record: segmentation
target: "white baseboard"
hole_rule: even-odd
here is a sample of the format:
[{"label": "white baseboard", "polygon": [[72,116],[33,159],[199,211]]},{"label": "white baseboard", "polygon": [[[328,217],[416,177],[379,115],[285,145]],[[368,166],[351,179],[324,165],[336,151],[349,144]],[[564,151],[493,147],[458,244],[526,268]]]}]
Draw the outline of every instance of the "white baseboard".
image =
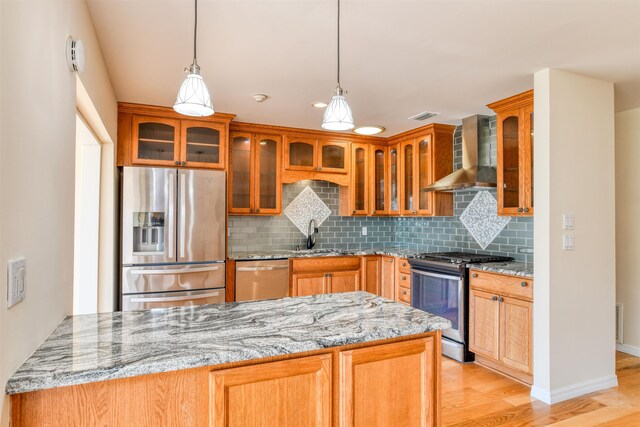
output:
[{"label": "white baseboard", "polygon": [[577,397],[590,393],[617,386],[618,383],[616,374],[611,376],[563,387],[550,391],[539,388],[534,385],[531,389],[531,396],[541,401],[550,405]]},{"label": "white baseboard", "polygon": [[617,351],[623,352],[637,357],[640,357],[640,347],[637,347],[625,344],[616,344],[616,347]]}]

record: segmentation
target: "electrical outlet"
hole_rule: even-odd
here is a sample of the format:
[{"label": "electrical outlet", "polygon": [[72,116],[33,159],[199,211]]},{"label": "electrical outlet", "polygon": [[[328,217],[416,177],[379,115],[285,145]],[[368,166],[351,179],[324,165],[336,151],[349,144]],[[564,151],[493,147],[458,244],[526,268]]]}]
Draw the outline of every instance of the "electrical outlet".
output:
[{"label": "electrical outlet", "polygon": [[362,235],[365,236],[367,235],[367,227],[362,227]]},{"label": "electrical outlet", "polygon": [[26,295],[26,257],[19,257],[8,261],[7,268],[7,304],[8,308],[12,307],[23,300]]}]

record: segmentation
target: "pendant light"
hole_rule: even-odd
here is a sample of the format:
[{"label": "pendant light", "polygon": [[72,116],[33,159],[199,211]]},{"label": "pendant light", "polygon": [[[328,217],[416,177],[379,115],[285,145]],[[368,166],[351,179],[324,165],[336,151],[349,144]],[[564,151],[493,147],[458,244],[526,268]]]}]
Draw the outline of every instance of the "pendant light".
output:
[{"label": "pendant light", "polygon": [[213,107],[208,89],[200,74],[200,68],[197,63],[196,47],[197,45],[197,10],[197,0],[194,0],[195,4],[194,45],[194,57],[193,62],[190,67],[185,69],[188,74],[181,86],[174,105],[172,109],[181,114],[191,116],[209,116],[215,113]]},{"label": "pendant light", "polygon": [[340,85],[340,0],[337,0],[337,85],[334,92],[334,95],[329,104],[326,108],[323,119],[322,128],[329,130],[349,130],[354,128],[354,122],[352,112],[343,94],[344,92]]}]

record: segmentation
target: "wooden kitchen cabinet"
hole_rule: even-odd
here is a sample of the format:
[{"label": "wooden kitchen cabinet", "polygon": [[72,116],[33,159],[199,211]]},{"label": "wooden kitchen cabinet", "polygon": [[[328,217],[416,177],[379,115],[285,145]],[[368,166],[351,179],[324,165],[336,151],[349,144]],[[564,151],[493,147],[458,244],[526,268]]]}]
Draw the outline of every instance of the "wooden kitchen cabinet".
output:
[{"label": "wooden kitchen cabinet", "polygon": [[362,256],[362,277],[363,281],[362,285],[362,289],[370,293],[378,295],[382,295],[381,278],[381,257],[377,255]]},{"label": "wooden kitchen cabinet", "polygon": [[438,340],[430,337],[405,342],[339,352],[339,360],[341,372],[338,405],[340,427],[403,426],[431,426],[440,425],[440,415],[438,378],[440,374],[435,366],[440,366],[440,345]]},{"label": "wooden kitchen cabinet", "polygon": [[218,169],[225,169],[227,164],[227,152],[229,123],[234,115],[217,113],[210,117],[193,120],[174,112],[171,108],[123,103],[118,103],[118,137],[117,166],[129,166],[134,165]]},{"label": "wooden kitchen cabinet", "polygon": [[290,277],[290,296],[303,296],[327,293],[348,292],[362,290],[361,269],[361,257],[354,256],[338,257],[296,258],[291,260]]},{"label": "wooden kitchen cabinet", "polygon": [[284,142],[284,169],[289,170],[347,174],[349,167],[349,143],[345,141],[304,137],[293,135],[285,135]]},{"label": "wooden kitchen cabinet", "polygon": [[395,268],[396,258],[388,256],[381,256],[380,279],[380,287],[381,291],[380,295],[385,298],[393,300],[395,297]]},{"label": "wooden kitchen cabinet", "polygon": [[470,350],[476,353],[476,361],[520,380],[528,384],[532,384],[533,358],[532,314],[533,310],[533,281],[528,278],[471,270],[470,285],[470,305],[469,322]]},{"label": "wooden kitchen cabinet", "polygon": [[331,425],[332,369],[331,355],[323,354],[294,359],[215,371],[211,372],[212,427],[272,426],[293,427],[303,426],[316,427],[327,427]]},{"label": "wooden kitchen cabinet", "polygon": [[394,300],[403,303],[407,305],[411,305],[411,280],[410,265],[406,258],[397,258],[395,261],[396,267],[395,278],[395,293]]},{"label": "wooden kitchen cabinet", "polygon": [[[453,194],[444,192],[427,192],[421,191],[427,186],[439,179],[453,172],[453,138],[454,126],[431,124],[415,130],[391,137],[390,141],[398,151],[399,159],[399,214],[406,216],[447,216],[453,214]],[[389,212],[395,212],[392,206]]]},{"label": "wooden kitchen cabinet", "polygon": [[228,213],[239,215],[245,214],[254,215],[276,215],[281,213],[281,205],[282,201],[281,192],[281,137],[277,135],[256,134],[233,131],[230,137],[231,143],[228,184]]},{"label": "wooden kitchen cabinet", "polygon": [[532,216],[534,212],[533,207],[533,181],[534,115],[533,90],[487,105],[496,112],[497,130],[497,181],[498,215],[513,216]]}]

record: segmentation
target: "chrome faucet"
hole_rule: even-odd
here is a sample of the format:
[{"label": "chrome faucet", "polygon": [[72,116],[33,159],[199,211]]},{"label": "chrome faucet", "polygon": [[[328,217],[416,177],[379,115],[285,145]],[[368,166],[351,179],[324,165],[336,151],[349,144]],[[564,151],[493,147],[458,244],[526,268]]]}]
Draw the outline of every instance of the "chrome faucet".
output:
[{"label": "chrome faucet", "polygon": [[318,232],[317,224],[315,220],[316,219],[311,219],[309,223],[308,230],[308,236],[306,246],[308,250],[312,249],[316,242],[316,235]]}]

